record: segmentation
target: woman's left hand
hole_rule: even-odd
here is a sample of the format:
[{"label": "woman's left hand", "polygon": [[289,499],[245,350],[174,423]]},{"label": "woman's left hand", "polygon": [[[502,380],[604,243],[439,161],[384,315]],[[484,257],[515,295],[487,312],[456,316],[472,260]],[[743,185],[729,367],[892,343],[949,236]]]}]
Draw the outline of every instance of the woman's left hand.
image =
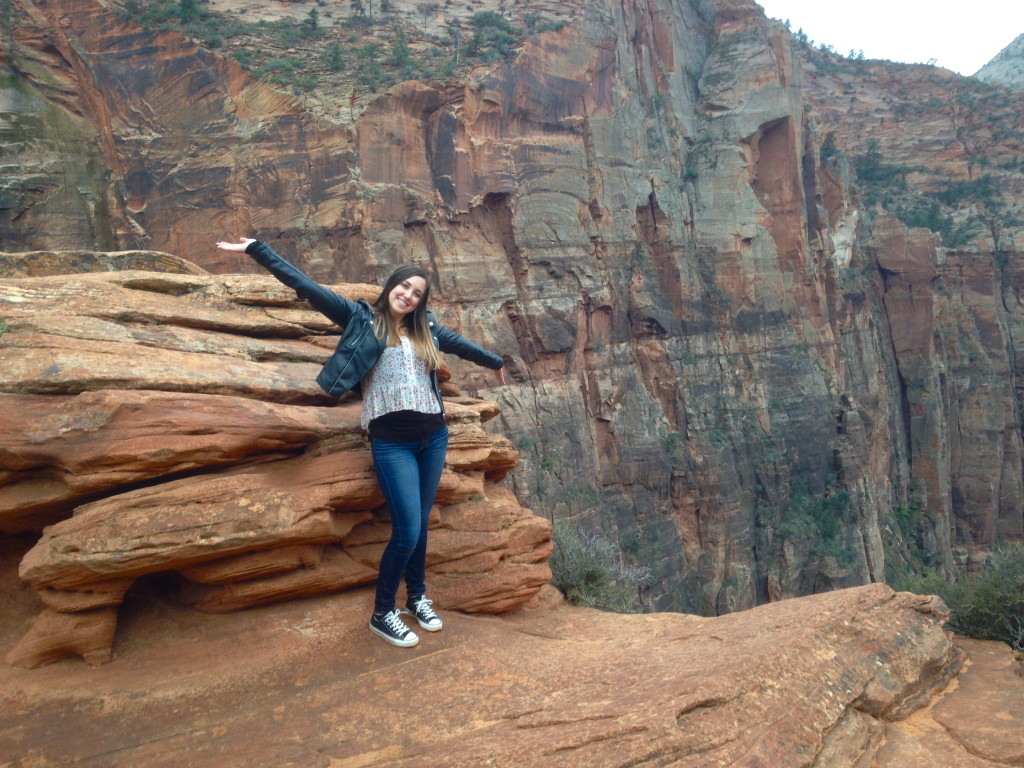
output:
[{"label": "woman's left hand", "polygon": [[247,246],[256,240],[242,237],[237,243],[222,241],[216,244],[217,248],[222,250],[229,251],[245,252]]},{"label": "woman's left hand", "polygon": [[506,385],[506,380],[504,372],[504,368],[501,368],[496,371],[497,378],[501,385]]}]

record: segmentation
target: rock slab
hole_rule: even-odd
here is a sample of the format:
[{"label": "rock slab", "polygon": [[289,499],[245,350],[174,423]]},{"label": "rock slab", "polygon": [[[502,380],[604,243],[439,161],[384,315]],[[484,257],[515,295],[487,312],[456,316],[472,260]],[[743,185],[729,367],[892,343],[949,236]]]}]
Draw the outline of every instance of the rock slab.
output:
[{"label": "rock slab", "polygon": [[[194,612],[141,590],[126,599],[120,641],[112,663],[94,671],[69,661],[31,672],[10,667],[0,670],[0,741],[19,766],[75,763],[120,766],[415,766],[820,766],[1014,766],[1013,742],[1022,731],[1024,682],[1006,645],[964,643],[943,631],[940,604],[876,585],[774,603],[716,619],[676,614],[616,615],[564,605],[545,590],[524,609],[497,617],[444,612],[445,629],[428,635],[413,649],[395,649],[369,633],[363,620],[372,603],[371,590],[357,590],[217,617]],[[245,664],[233,663],[243,646]]]}]

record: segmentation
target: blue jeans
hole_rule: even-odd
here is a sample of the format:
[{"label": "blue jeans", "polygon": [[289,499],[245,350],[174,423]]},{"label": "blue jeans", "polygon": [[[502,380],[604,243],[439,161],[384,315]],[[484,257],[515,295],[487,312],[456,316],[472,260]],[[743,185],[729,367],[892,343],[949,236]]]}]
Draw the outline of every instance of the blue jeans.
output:
[{"label": "blue jeans", "polygon": [[376,613],[387,613],[394,609],[397,590],[404,573],[408,595],[423,595],[425,591],[427,535],[428,520],[445,463],[448,441],[448,428],[443,427],[428,437],[410,442],[371,441],[371,449],[375,473],[389,510],[392,527],[391,537],[380,562],[374,609]]}]

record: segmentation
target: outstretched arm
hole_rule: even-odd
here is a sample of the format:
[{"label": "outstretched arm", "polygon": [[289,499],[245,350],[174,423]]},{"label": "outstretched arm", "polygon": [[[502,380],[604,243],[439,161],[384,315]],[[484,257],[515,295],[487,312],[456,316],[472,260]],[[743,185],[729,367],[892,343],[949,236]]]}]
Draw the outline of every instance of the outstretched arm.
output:
[{"label": "outstretched arm", "polygon": [[254,239],[242,237],[238,242],[221,241],[216,244],[218,249],[234,252],[244,252],[274,275],[282,283],[295,290],[299,297],[340,326],[347,325],[356,307],[355,303],[321,286],[277,254],[266,244]]},{"label": "outstretched arm", "polygon": [[464,359],[495,371],[499,382],[504,385],[506,382],[503,368],[504,362],[500,356],[487,350],[446,327],[437,324],[433,330],[438,340],[439,349],[443,352],[454,354]]}]

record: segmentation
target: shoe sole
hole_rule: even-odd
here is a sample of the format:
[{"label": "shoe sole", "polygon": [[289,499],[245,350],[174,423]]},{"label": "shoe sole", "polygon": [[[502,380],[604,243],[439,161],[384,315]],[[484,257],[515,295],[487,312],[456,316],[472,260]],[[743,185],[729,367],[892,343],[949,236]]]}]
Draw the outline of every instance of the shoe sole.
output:
[{"label": "shoe sole", "polygon": [[443,627],[443,623],[439,623],[438,625],[434,626],[423,623],[413,612],[407,609],[400,610],[400,614],[405,614],[415,618],[420,627],[425,630],[431,632],[440,631]]},{"label": "shoe sole", "polygon": [[412,640],[403,640],[397,639],[389,635],[378,629],[371,624],[368,628],[375,634],[392,644],[399,647],[412,647],[419,643],[419,637],[412,633]]}]

